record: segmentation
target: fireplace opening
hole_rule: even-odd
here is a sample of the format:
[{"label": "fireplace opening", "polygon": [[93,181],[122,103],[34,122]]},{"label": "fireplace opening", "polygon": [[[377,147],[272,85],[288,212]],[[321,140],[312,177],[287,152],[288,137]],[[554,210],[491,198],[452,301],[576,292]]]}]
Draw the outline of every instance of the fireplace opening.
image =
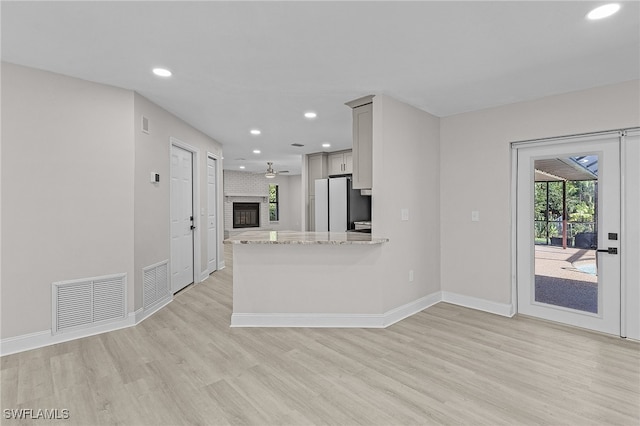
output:
[{"label": "fireplace opening", "polygon": [[260,227],[260,203],[237,203],[233,202],[233,228],[243,228]]}]

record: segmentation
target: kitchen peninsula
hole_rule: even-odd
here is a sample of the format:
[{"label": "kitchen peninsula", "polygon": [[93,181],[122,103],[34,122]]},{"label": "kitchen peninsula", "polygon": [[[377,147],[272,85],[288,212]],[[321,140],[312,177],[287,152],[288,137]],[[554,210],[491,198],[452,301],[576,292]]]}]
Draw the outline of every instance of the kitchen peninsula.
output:
[{"label": "kitchen peninsula", "polygon": [[337,233],[331,232],[249,231],[227,239],[224,243],[233,245],[233,310],[231,326],[240,327],[276,327],[280,326],[317,327],[382,327],[382,297],[381,284],[375,275],[373,265],[380,259],[384,245],[389,240],[358,232]]}]

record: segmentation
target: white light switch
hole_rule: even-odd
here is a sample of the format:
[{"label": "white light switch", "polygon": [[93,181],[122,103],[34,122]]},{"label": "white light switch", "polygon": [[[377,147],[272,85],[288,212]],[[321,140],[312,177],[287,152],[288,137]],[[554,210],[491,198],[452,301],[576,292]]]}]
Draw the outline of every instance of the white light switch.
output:
[{"label": "white light switch", "polygon": [[479,211],[472,211],[471,214],[471,220],[475,222],[481,221],[480,220],[480,218]]},{"label": "white light switch", "polygon": [[407,209],[401,209],[401,220],[404,221],[408,221],[409,219],[409,210]]}]

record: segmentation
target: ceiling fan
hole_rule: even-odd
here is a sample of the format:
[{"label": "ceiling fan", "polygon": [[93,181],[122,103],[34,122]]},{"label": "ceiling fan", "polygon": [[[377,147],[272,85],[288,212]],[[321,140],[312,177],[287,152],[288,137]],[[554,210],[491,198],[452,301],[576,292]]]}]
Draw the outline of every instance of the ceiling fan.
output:
[{"label": "ceiling fan", "polygon": [[277,174],[281,174],[288,173],[290,172],[287,170],[279,171],[279,172],[274,170],[273,167],[273,163],[271,162],[267,162],[268,167],[267,168],[265,175],[266,178],[275,178]]}]

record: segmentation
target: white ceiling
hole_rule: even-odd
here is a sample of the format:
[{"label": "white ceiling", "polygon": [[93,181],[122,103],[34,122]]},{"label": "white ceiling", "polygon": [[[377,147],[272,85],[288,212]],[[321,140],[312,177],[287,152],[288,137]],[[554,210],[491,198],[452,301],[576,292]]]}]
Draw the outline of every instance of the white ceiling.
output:
[{"label": "white ceiling", "polygon": [[[640,78],[640,3],[626,1],[618,14],[595,23],[584,19],[588,11],[603,2],[568,1],[504,2],[394,2],[148,2],[1,2],[2,60],[134,90],[168,110],[223,144],[225,169],[237,169],[243,163],[248,171],[265,171],[267,161],[274,161],[274,169],[300,173],[301,154],[322,151],[321,143],[330,142],[332,151],[351,147],[351,111],[343,103],[368,94],[386,94],[438,116],[443,116]],[[151,75],[152,67],[165,66],[175,73],[169,80]],[[313,122],[302,117],[308,109],[319,115]],[[263,130],[259,137],[248,134],[251,127]],[[302,148],[291,147],[292,142],[306,145]]]}]

